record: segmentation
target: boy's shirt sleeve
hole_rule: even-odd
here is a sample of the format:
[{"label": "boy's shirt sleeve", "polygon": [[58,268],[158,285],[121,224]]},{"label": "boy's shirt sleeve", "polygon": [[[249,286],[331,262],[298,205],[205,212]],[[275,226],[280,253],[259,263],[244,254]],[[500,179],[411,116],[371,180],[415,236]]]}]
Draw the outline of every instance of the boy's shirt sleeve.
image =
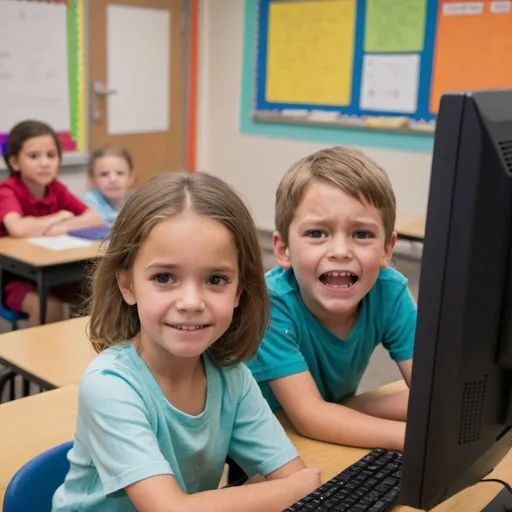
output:
[{"label": "boy's shirt sleeve", "polygon": [[299,456],[297,451],[287,436],[282,426],[272,412],[250,372],[243,364],[237,371],[239,378],[236,388],[241,391],[229,447],[229,456],[239,464],[249,477],[259,474],[266,476],[292,461]]},{"label": "boy's shirt sleeve", "polygon": [[417,306],[406,284],[405,283],[391,311],[387,326],[382,343],[387,350],[394,361],[399,362],[412,359],[413,355],[417,316]]},{"label": "boy's shirt sleeve", "polygon": [[82,214],[89,208],[83,202],[70,192],[68,188],[63,184],[59,182],[55,182],[56,193],[59,199],[60,205],[60,210],[67,210],[77,216]]},{"label": "boy's shirt sleeve", "polygon": [[140,396],[127,381],[112,373],[103,371],[87,374],[80,385],[79,398],[78,421],[82,422],[86,438],[84,442],[88,445],[93,463],[96,468],[106,495],[113,494],[136,482],[156,475],[173,474],[170,465],[161,452],[155,435],[151,428],[145,404]]},{"label": "boy's shirt sleeve", "polygon": [[0,224],[2,223],[5,216],[9,213],[13,212],[17,213],[21,216],[23,216],[23,210],[21,205],[13,190],[6,186],[0,186]]},{"label": "boy's shirt sleeve", "polygon": [[270,322],[256,356],[247,364],[257,382],[266,381],[308,371],[308,365],[300,349],[300,334],[297,329],[296,324],[292,319],[292,314],[286,301],[281,297],[271,294],[271,315]]},{"label": "boy's shirt sleeve", "polygon": [[83,197],[83,202],[89,207],[93,209],[99,213],[101,213],[102,206],[99,201],[97,195],[92,191],[87,191]]}]

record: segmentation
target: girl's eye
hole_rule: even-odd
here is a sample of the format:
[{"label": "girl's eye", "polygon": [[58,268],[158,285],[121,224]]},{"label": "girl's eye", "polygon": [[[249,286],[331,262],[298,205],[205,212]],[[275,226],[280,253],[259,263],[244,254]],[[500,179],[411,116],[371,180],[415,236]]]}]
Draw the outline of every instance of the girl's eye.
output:
[{"label": "girl's eye", "polygon": [[211,276],[208,280],[208,284],[214,285],[218,285],[229,282],[227,278],[223,276],[219,275],[213,275],[215,276]]},{"label": "girl's eye", "polygon": [[319,230],[311,230],[306,233],[307,238],[308,237],[313,238],[323,238],[327,236],[323,231]]},{"label": "girl's eye", "polygon": [[159,284],[168,284],[172,279],[172,277],[168,274],[157,274],[151,278],[153,280]]},{"label": "girl's eye", "polygon": [[374,238],[374,235],[371,233],[367,231],[356,231],[354,234],[354,238],[359,239],[367,239]]}]

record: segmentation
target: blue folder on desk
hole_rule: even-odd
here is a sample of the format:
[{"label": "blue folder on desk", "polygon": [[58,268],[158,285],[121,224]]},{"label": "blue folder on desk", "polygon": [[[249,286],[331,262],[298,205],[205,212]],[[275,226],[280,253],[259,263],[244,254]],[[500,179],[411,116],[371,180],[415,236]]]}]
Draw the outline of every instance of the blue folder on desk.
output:
[{"label": "blue folder on desk", "polygon": [[106,238],[110,232],[110,228],[106,226],[99,226],[95,227],[69,231],[68,235],[84,239],[93,240],[102,240]]}]

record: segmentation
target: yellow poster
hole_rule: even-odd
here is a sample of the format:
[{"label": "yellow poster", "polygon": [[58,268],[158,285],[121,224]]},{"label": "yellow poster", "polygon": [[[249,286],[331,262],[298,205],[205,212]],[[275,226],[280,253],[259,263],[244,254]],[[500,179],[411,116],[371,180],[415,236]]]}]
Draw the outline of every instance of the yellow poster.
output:
[{"label": "yellow poster", "polygon": [[271,102],[296,103],[341,106],[348,106],[351,100],[356,8],[356,0],[312,0],[302,1],[271,2],[269,8],[267,60],[266,100]]}]

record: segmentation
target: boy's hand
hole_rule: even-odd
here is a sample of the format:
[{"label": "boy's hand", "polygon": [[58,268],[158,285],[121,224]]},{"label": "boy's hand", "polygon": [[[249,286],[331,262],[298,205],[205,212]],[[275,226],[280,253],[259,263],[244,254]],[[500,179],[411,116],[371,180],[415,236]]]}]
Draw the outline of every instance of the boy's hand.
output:
[{"label": "boy's hand", "polygon": [[319,469],[310,467],[307,467],[291,475],[286,479],[293,483],[294,490],[296,490],[298,496],[297,500],[307,495],[316,489],[321,486],[321,474]]},{"label": "boy's hand", "polygon": [[71,212],[67,210],[60,210],[60,211],[56,213],[56,220],[59,222],[66,221],[76,216]]},{"label": "boy's hand", "polygon": [[57,236],[61,235],[66,234],[69,228],[62,222],[61,222],[54,224],[49,227],[44,231],[43,236]]}]

